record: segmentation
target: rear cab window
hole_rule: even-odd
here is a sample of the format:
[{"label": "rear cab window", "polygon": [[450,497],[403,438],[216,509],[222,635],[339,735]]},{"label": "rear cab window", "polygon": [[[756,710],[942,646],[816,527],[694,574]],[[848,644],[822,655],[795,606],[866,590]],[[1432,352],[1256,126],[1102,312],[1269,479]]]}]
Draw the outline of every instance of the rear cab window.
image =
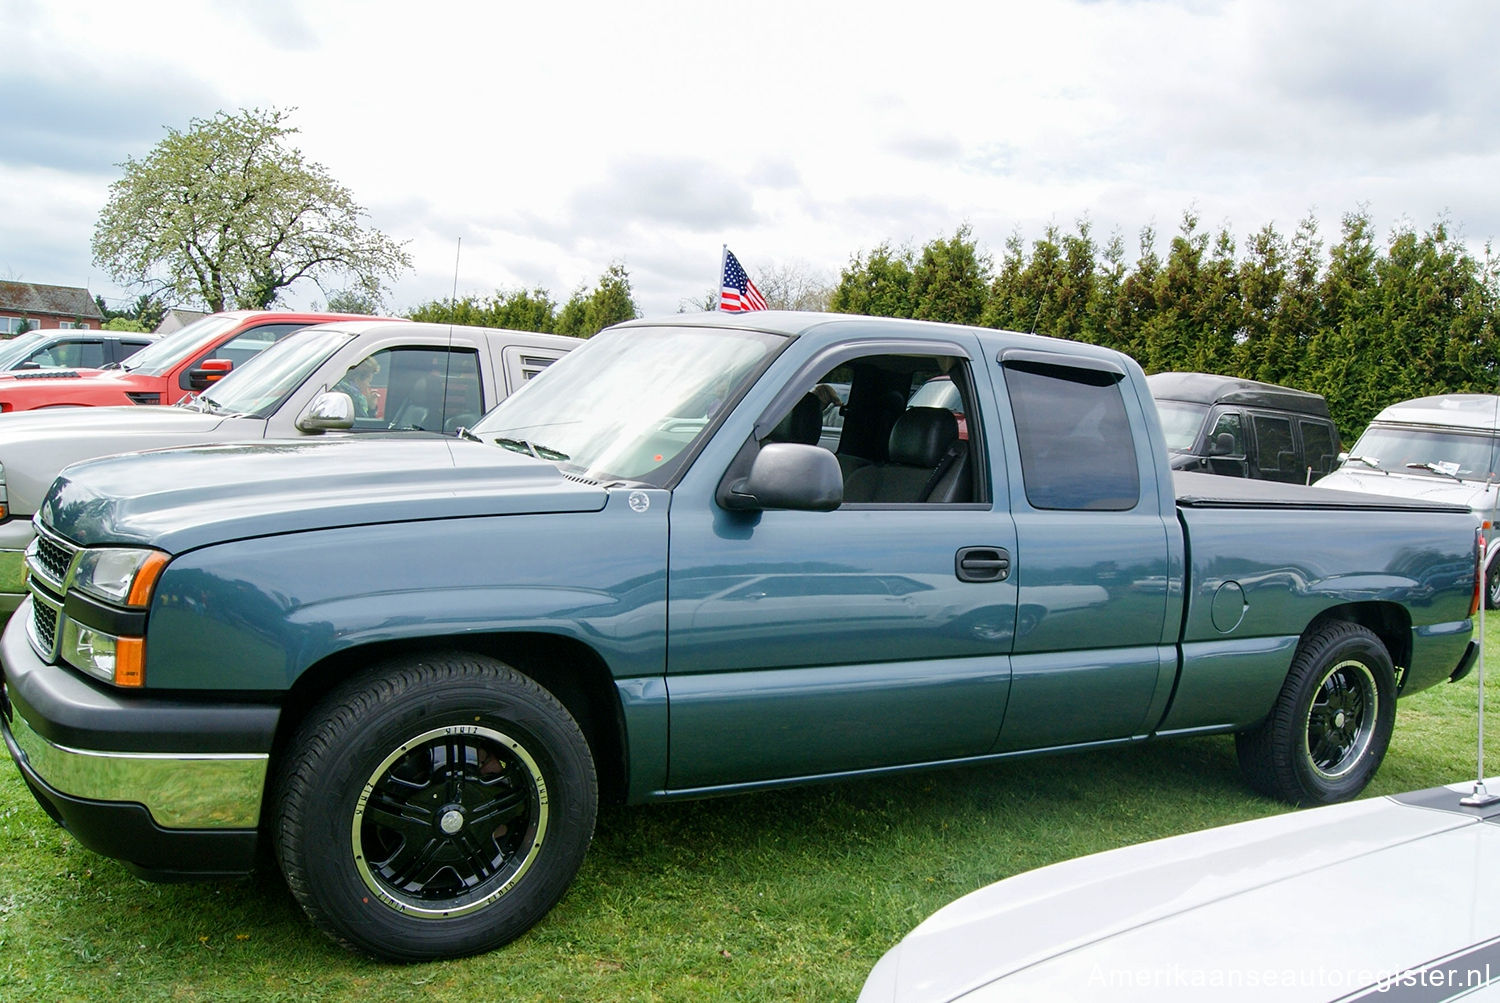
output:
[{"label": "rear cab window", "polygon": [[1038,509],[1124,511],[1136,508],[1141,496],[1139,465],[1133,433],[1119,385],[1124,373],[1017,359],[1005,361],[1003,372],[1020,450],[1022,480],[1028,504]]}]

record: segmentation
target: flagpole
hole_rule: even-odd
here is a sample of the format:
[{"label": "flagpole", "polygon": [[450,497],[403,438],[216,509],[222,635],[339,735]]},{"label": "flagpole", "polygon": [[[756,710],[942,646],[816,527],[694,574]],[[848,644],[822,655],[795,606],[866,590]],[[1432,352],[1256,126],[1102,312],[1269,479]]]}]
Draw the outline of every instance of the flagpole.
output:
[{"label": "flagpole", "polygon": [[723,286],[723,279],[727,262],[727,243],[721,244],[721,264],[718,278],[716,281],[715,310],[722,311],[723,296],[722,292]]},{"label": "flagpole", "polygon": [[1488,600],[1488,592],[1485,530],[1491,526],[1486,520],[1477,531],[1478,542],[1480,599],[1478,605],[1478,624],[1480,643],[1477,655],[1478,721],[1477,778],[1470,795],[1460,799],[1460,804],[1469,807],[1486,807],[1500,801],[1500,794],[1489,792],[1485,783],[1484,729],[1485,717],[1485,677],[1484,640],[1485,610]]}]

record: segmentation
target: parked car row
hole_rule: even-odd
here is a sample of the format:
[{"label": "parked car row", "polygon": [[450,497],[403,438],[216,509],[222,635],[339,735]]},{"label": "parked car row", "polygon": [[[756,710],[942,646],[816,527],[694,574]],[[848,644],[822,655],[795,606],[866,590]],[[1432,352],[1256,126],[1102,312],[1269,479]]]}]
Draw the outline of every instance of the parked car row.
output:
[{"label": "parked car row", "polygon": [[85,329],[36,329],[0,343],[0,372],[63,368],[98,369],[116,368],[126,359],[156,341],[160,336],[150,333],[132,333]]},{"label": "parked car row", "polygon": [[188,377],[222,359],[234,364],[225,376],[172,407],[43,407],[5,417],[0,432],[0,496],[6,503],[7,517],[0,520],[0,614],[14,610],[24,595],[24,551],[34,536],[32,521],[49,486],[65,466],[93,457],[173,446],[299,438],[335,433],[456,433],[579,343],[578,339],[548,334],[362,318],[308,326],[313,315],[242,314],[207,318],[211,323],[170,348],[176,362],[117,374],[106,373],[63,380],[69,398],[107,400],[124,385],[182,386],[172,374]]}]

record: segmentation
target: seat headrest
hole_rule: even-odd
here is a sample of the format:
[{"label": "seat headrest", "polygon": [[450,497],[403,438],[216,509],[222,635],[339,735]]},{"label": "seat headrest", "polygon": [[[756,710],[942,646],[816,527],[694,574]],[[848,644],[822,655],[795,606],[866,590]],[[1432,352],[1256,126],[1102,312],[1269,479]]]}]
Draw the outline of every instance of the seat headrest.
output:
[{"label": "seat headrest", "polygon": [[906,410],[894,425],[890,434],[888,455],[891,462],[920,467],[936,467],[952,444],[958,440],[958,426],[954,413],[944,408],[914,407]]},{"label": "seat headrest", "polygon": [[798,443],[813,445],[818,443],[822,433],[822,404],[814,393],[806,393],[793,408],[766,437],[766,441]]}]

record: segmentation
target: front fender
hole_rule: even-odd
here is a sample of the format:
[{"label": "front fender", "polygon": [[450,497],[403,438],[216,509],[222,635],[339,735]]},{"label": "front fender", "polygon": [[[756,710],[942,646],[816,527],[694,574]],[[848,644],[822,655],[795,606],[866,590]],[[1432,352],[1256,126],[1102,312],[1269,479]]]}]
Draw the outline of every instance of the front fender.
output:
[{"label": "front fender", "polygon": [[653,491],[656,502],[636,512],[621,492],[614,492],[602,511],[480,517],[350,527],[244,540],[201,548],[176,557],[162,574],[147,621],[146,682],[151,688],[285,692],[310,667],[338,653],[375,642],[432,639],[482,632],[545,631],[579,639],[595,650],[617,680],[664,675],[667,494]]}]

